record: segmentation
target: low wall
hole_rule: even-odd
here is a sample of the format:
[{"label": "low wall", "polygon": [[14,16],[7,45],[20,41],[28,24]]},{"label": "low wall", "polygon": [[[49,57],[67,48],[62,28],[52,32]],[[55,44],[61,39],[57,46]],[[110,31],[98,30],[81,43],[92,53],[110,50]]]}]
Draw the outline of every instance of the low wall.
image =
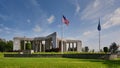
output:
[{"label": "low wall", "polygon": [[40,58],[45,57],[62,57],[62,54],[4,54],[4,57],[42,57]]},{"label": "low wall", "polygon": [[42,58],[49,57],[47,58],[51,57],[52,58],[53,57],[54,58],[60,57],[63,58],[61,57],[66,58],[74,58],[87,59],[102,59],[106,57],[108,58],[110,55],[111,54],[4,54],[4,57],[38,57]]},{"label": "low wall", "polygon": [[105,57],[103,56],[109,56],[109,54],[105,55],[106,54],[66,54],[64,55],[63,56],[63,57],[70,58],[75,58],[88,59],[101,59]]}]

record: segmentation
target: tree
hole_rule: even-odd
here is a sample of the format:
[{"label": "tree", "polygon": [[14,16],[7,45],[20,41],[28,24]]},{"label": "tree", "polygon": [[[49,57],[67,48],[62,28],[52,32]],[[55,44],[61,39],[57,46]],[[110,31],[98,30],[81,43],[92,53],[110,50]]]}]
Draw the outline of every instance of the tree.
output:
[{"label": "tree", "polygon": [[12,51],[13,49],[13,41],[9,40],[11,41],[4,41],[0,40],[0,50],[1,52],[8,51]]},{"label": "tree", "polygon": [[9,42],[8,40],[5,46],[5,51],[12,51],[13,49],[13,41],[10,40]]},{"label": "tree", "polygon": [[26,50],[31,50],[31,44],[32,43],[28,42],[26,44]]},{"label": "tree", "polygon": [[85,47],[85,52],[88,52],[89,50],[88,46]]},{"label": "tree", "polygon": [[109,51],[110,50],[111,53],[116,53],[117,49],[118,49],[118,45],[114,42],[110,45]]},{"label": "tree", "polygon": [[106,54],[108,51],[108,47],[104,47],[103,49]]},{"label": "tree", "polygon": [[0,41],[0,51],[3,52],[5,51],[5,47],[6,43],[4,41]]}]

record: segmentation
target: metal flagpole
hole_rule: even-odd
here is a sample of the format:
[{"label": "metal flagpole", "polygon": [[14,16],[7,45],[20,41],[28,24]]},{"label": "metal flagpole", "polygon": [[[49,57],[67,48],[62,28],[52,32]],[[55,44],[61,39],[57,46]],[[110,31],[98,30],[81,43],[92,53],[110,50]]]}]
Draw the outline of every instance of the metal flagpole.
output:
[{"label": "metal flagpole", "polygon": [[100,30],[99,32],[99,52],[100,50]]},{"label": "metal flagpole", "polygon": [[62,26],[61,29],[62,27],[61,32],[61,52],[63,55],[63,31],[64,27],[63,22],[61,26]]},{"label": "metal flagpole", "polygon": [[69,23],[69,21],[65,18],[64,14],[62,20],[63,21],[62,26],[62,31],[61,42],[62,46],[61,44],[61,53],[63,54],[64,49],[63,48],[64,43],[63,40],[64,42],[63,37],[64,31],[64,27],[63,23],[65,23],[67,26]]},{"label": "metal flagpole", "polygon": [[98,26],[99,36],[99,51],[100,53],[100,49],[101,43],[100,45],[101,41],[100,34],[101,28],[100,21],[100,17],[99,20]]}]

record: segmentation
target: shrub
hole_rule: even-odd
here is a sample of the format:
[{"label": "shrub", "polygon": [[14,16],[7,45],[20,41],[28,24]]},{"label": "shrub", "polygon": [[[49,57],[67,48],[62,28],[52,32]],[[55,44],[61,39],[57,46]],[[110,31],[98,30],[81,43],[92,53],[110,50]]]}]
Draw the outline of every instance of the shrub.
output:
[{"label": "shrub", "polygon": [[106,54],[108,51],[108,47],[104,47],[103,49]]},{"label": "shrub", "polygon": [[27,41],[26,46],[26,50],[31,50],[31,43],[28,43]]}]

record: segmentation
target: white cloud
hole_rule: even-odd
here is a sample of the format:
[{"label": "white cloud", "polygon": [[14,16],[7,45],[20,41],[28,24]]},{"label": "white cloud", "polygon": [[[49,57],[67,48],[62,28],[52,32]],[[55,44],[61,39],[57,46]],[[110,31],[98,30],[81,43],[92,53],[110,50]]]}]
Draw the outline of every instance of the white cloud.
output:
[{"label": "white cloud", "polygon": [[33,29],[34,32],[41,32],[42,30],[40,26],[36,25],[35,26]]},{"label": "white cloud", "polygon": [[5,21],[9,19],[9,17],[5,15],[1,14],[0,13],[0,17],[2,20],[6,20]]},{"label": "white cloud", "polygon": [[[115,29],[113,33],[113,31],[104,33],[104,34],[100,36],[102,36],[101,41],[102,44],[108,46],[113,42],[117,42],[115,43],[120,44],[120,38],[118,37],[120,33],[120,31],[116,30]],[[109,39],[109,40],[108,41],[108,39]]]},{"label": "white cloud", "polygon": [[32,21],[29,19],[27,19],[27,22],[30,23]]},{"label": "white cloud", "polygon": [[93,3],[93,7],[98,7],[100,3],[99,1],[101,0],[95,0],[94,5]]},{"label": "white cloud", "polygon": [[103,24],[103,28],[106,28],[104,29],[109,28],[113,26],[120,25],[120,8],[117,8],[114,12],[106,16],[105,17],[106,21],[107,20],[105,24]]},{"label": "white cloud", "polygon": [[12,30],[10,28],[6,27],[3,28],[6,30]]},{"label": "white cloud", "polygon": [[7,34],[13,31],[12,30],[12,29],[8,27],[4,26],[4,24],[0,24],[0,28],[1,26],[0,31],[0,32],[4,33],[8,33]]},{"label": "white cloud", "polygon": [[85,36],[87,36],[91,34],[91,31],[87,31],[82,34]]},{"label": "white cloud", "polygon": [[1,32],[4,30],[0,29],[0,33]]},{"label": "white cloud", "polygon": [[51,15],[47,20],[49,24],[53,23],[55,19],[55,16],[53,15]]},{"label": "white cloud", "polygon": [[31,3],[35,6],[39,6],[39,4],[37,0],[31,0]]},{"label": "white cloud", "polygon": [[80,6],[77,0],[76,5],[76,13],[77,15],[80,11]]},{"label": "white cloud", "polygon": [[7,34],[10,34],[12,32],[6,31]]},{"label": "white cloud", "polygon": [[74,10],[75,8],[75,13],[73,14],[78,15],[79,15],[81,7],[80,8],[80,4],[79,0],[68,0],[68,2],[69,2],[75,7]]},{"label": "white cloud", "polygon": [[83,10],[81,14],[82,14],[81,19],[83,20],[88,19],[92,20],[90,19],[95,19],[100,17],[103,16],[109,12],[113,9],[112,7],[114,3],[114,0],[108,0],[110,1],[106,0],[96,0],[93,2],[89,2],[91,3],[87,5],[87,7]]}]

